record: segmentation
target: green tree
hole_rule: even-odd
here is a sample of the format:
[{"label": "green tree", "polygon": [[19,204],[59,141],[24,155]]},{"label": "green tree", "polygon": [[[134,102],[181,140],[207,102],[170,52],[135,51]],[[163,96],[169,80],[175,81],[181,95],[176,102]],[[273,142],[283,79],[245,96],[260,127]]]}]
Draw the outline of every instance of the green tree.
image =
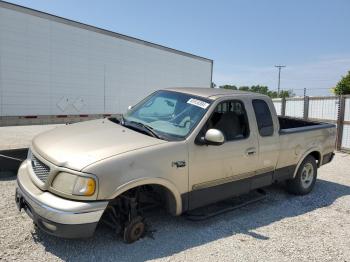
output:
[{"label": "green tree", "polygon": [[292,90],[282,90],[278,95],[277,91],[275,91],[269,90],[268,86],[258,85],[246,86],[242,86],[238,88],[237,87],[236,85],[223,85],[219,88],[234,90],[237,90],[253,92],[262,94],[267,95],[272,98],[279,98],[295,96]]},{"label": "green tree", "polygon": [[291,90],[281,90],[279,96],[276,96],[282,98],[283,98],[295,96],[294,92]]},{"label": "green tree", "polygon": [[266,86],[255,85],[251,86],[249,91],[258,93],[268,95],[268,91],[269,91],[267,86]]},{"label": "green tree", "polygon": [[[277,91],[268,91],[267,95],[271,98],[278,98],[278,95]],[[280,93],[281,95],[281,92]]]},{"label": "green tree", "polygon": [[293,91],[291,90],[281,90],[279,94],[278,95],[277,91],[268,91],[267,95],[272,98],[284,98],[291,97],[295,95]]},{"label": "green tree", "polygon": [[238,90],[245,91],[250,91],[250,87],[248,86],[242,86],[238,88],[240,89]]},{"label": "green tree", "polygon": [[342,77],[342,78],[332,90],[334,94],[339,95],[341,95],[350,94],[350,71],[348,71],[347,75]]},{"label": "green tree", "polygon": [[223,85],[219,87],[225,89],[237,90],[238,89],[237,86],[233,85]]}]

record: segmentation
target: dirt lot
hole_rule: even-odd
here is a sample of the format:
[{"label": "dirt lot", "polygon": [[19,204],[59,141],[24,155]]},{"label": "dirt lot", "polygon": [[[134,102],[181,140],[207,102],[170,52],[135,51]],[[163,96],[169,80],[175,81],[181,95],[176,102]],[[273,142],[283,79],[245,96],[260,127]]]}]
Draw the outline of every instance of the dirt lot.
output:
[{"label": "dirt lot", "polygon": [[50,125],[42,125],[16,126],[12,126],[0,127],[0,150],[23,148],[24,148],[29,146],[33,137],[42,132],[46,131],[62,125],[52,124]]},{"label": "dirt lot", "polygon": [[267,188],[268,195],[265,200],[226,214],[201,222],[191,222],[182,217],[171,217],[162,213],[155,213],[149,220],[153,232],[135,244],[127,245],[121,242],[121,238],[113,234],[107,227],[100,227],[93,238],[86,240],[64,240],[47,235],[35,230],[31,221],[25,213],[21,214],[16,210],[14,200],[15,178],[0,178],[0,259],[5,261],[20,260],[47,261],[51,260],[82,261],[90,260],[95,261],[142,261],[146,260],[175,261],[253,261],[261,260],[278,261],[350,261],[350,155],[338,153],[333,162],[319,169],[319,179],[313,192],[307,196],[299,197],[289,195],[283,190],[283,186],[278,185]]}]

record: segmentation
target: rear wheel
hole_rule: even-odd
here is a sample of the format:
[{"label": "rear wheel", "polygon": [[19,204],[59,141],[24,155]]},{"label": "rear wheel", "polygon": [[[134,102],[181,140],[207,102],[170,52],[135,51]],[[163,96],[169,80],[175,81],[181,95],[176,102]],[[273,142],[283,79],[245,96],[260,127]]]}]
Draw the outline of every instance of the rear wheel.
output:
[{"label": "rear wheel", "polygon": [[311,192],[315,184],[317,176],[317,166],[316,161],[314,157],[310,155],[304,159],[300,166],[294,179],[288,180],[287,183],[287,191],[293,194],[298,195],[303,195],[307,194]]}]

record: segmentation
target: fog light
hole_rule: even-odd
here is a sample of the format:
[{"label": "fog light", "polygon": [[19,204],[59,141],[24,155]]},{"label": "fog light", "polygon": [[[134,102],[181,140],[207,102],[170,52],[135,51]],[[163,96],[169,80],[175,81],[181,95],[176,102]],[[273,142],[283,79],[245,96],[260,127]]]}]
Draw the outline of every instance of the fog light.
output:
[{"label": "fog light", "polygon": [[54,225],[44,221],[41,221],[44,226],[51,231],[56,231],[57,227]]}]

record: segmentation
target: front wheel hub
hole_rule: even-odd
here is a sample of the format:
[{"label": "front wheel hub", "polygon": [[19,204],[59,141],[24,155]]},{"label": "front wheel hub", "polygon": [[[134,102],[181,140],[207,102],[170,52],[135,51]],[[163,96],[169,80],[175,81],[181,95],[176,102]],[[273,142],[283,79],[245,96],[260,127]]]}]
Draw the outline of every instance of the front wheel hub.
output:
[{"label": "front wheel hub", "polygon": [[144,234],[145,230],[145,225],[143,221],[142,217],[138,216],[128,222],[124,229],[124,241],[127,243],[132,243],[136,241],[141,238]]}]

